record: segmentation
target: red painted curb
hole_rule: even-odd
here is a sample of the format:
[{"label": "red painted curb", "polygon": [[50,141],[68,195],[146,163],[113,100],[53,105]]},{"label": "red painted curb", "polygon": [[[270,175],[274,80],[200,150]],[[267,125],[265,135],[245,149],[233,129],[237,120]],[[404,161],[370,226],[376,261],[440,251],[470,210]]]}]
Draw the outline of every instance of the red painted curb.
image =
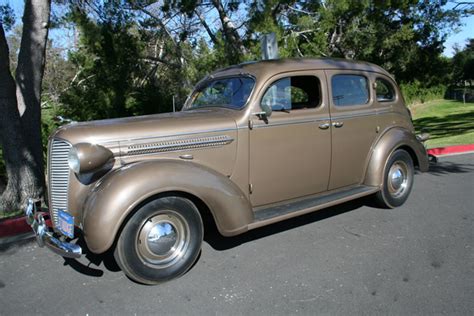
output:
[{"label": "red painted curb", "polygon": [[[5,237],[9,237],[18,235],[30,232],[32,232],[31,226],[27,224],[25,215],[21,217],[0,220],[0,238]],[[48,213],[42,212],[38,212],[45,217],[46,225],[50,226],[51,224]]]},{"label": "red painted curb", "polygon": [[449,155],[452,154],[470,152],[474,152],[474,144],[468,144],[466,145],[461,145],[442,147],[436,148],[432,148],[427,150],[428,154],[435,156]]}]

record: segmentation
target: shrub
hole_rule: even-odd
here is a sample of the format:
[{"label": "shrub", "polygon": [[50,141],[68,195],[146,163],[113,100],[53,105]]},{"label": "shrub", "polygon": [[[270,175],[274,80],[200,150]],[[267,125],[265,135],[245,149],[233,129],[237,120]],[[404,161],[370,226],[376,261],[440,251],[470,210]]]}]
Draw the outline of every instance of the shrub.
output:
[{"label": "shrub", "polygon": [[415,80],[414,82],[408,83],[404,83],[400,85],[401,90],[406,102],[408,106],[418,103],[423,103],[432,100],[439,99],[443,99],[445,95],[447,88],[445,85],[438,85],[430,87],[424,87],[419,81]]}]

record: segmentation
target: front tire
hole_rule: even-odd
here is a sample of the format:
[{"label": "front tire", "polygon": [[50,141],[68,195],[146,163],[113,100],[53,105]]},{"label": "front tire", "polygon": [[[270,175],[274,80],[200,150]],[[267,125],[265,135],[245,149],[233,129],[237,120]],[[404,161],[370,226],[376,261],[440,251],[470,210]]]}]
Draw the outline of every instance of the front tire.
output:
[{"label": "front tire", "polygon": [[165,282],[183,275],[195,262],[200,252],[203,238],[203,223],[199,212],[195,205],[188,199],[180,197],[163,197],[151,201],[141,207],[129,220],[125,225],[118,239],[114,255],[118,264],[126,275],[137,282],[150,285]]},{"label": "front tire", "polygon": [[414,170],[413,161],[410,155],[404,150],[399,149],[395,151],[390,155],[385,168],[382,188],[375,196],[377,203],[381,206],[387,208],[393,208],[402,205],[407,199],[412,189],[414,176]]}]

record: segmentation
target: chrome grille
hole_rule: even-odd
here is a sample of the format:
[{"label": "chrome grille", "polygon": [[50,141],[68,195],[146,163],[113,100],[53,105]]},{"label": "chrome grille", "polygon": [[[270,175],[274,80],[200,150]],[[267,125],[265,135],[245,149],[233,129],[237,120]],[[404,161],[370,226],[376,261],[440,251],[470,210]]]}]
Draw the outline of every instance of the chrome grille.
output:
[{"label": "chrome grille", "polygon": [[49,159],[49,180],[50,200],[51,206],[50,210],[52,221],[55,227],[58,225],[58,211],[59,209],[67,211],[68,207],[69,168],[68,163],[68,157],[71,145],[63,140],[53,139],[50,144]]}]

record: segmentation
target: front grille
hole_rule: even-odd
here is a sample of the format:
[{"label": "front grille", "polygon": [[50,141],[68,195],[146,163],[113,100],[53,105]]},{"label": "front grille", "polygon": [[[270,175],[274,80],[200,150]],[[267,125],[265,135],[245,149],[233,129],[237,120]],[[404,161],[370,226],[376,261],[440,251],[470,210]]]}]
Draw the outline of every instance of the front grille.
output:
[{"label": "front grille", "polygon": [[68,157],[71,145],[63,140],[53,139],[50,144],[49,159],[49,172],[50,200],[51,206],[50,210],[52,221],[56,228],[58,224],[58,211],[59,209],[67,211],[68,207],[69,168],[68,163]]}]

